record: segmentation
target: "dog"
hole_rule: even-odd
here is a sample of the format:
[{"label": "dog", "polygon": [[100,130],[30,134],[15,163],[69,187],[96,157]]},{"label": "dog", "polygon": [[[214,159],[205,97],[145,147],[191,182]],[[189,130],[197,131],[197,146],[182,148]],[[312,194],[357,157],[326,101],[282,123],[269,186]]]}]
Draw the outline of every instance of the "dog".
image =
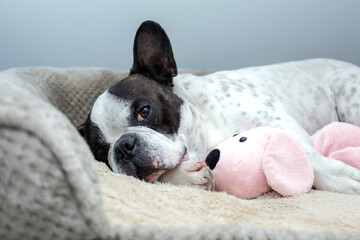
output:
[{"label": "dog", "polygon": [[341,162],[321,156],[312,146],[309,136],[322,127],[334,121],[342,121],[360,126],[360,68],[351,64],[331,59],[315,59],[228,71],[222,71],[202,76],[187,74],[177,75],[177,68],[169,38],[161,26],[154,21],[146,21],[141,24],[136,33],[133,49],[133,64],[129,76],[110,87],[97,98],[85,123],[79,126],[79,130],[87,141],[96,159],[105,162],[114,172],[123,173],[150,182],[156,181],[187,185],[210,190],[214,188],[214,181],[210,171],[203,159],[210,150],[221,141],[237,133],[259,126],[265,126],[283,129],[300,141],[313,165],[315,177],[313,188],[344,193],[360,193],[360,171]]}]

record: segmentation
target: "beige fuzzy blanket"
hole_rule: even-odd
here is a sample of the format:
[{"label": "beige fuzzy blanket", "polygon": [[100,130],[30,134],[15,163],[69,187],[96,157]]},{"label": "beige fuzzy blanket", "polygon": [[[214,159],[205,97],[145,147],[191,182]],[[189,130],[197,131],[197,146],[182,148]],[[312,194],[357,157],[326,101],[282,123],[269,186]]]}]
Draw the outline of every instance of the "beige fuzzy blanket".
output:
[{"label": "beige fuzzy blanket", "polygon": [[360,196],[342,194],[323,191],[312,190],[310,193],[292,197],[282,197],[276,193],[272,192],[252,200],[239,199],[225,193],[204,191],[183,186],[175,186],[168,184],[149,184],[130,177],[112,173],[104,163],[97,163],[102,188],[105,210],[112,224],[145,224],[161,226],[187,226],[210,225],[234,225],[257,226],[301,230],[360,231]]},{"label": "beige fuzzy blanket", "polygon": [[323,191],[312,191],[308,194],[292,197],[282,197],[273,192],[252,200],[239,199],[224,193],[212,192],[167,184],[149,184],[130,177],[113,173],[103,164],[95,161],[87,145],[77,132],[75,126],[84,122],[96,97],[112,84],[126,76],[128,72],[98,68],[72,68],[68,69],[48,68],[21,68],[0,72],[0,239],[251,239],[333,239],[360,239],[360,195],[348,195]]}]

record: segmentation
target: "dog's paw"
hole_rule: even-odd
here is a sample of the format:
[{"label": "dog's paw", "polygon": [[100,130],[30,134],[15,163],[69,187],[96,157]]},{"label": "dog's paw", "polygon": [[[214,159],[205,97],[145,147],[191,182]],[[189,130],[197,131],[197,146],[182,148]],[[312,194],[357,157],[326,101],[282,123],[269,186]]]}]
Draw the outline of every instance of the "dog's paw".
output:
[{"label": "dog's paw", "polygon": [[314,188],[320,190],[324,190],[338,192],[343,193],[356,194],[360,194],[360,170],[352,167],[340,161],[324,157],[321,161],[313,162],[314,166],[315,173]]},{"label": "dog's paw", "polygon": [[159,181],[162,182],[166,182],[178,185],[187,185],[192,187],[204,189],[209,190],[214,190],[214,182],[212,174],[209,168],[206,164],[204,160],[199,158],[195,159],[188,159],[184,161],[176,168],[166,172],[160,176]]}]

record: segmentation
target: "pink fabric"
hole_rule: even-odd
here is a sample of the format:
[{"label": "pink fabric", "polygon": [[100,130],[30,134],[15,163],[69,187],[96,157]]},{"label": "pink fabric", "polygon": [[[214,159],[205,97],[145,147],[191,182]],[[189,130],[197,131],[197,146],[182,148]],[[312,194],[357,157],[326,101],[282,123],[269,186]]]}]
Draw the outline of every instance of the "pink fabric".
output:
[{"label": "pink fabric", "polygon": [[347,164],[360,169],[360,127],[355,126],[347,123],[333,122],[320,130],[314,134],[311,138],[315,149],[321,154],[326,157],[327,157],[342,161]]},{"label": "pink fabric", "polygon": [[296,195],[307,192],[312,188],[314,178],[313,167],[301,145],[297,140],[284,132],[280,130],[274,130],[263,157],[263,169],[267,179],[268,184],[270,185],[272,189],[285,196],[289,196]]},{"label": "pink fabric", "polygon": [[[219,144],[216,148],[220,150],[220,159],[213,171],[217,191],[223,191],[241,198],[255,198],[273,189],[286,196],[304,193],[310,190],[312,186],[314,178],[312,166],[301,146],[298,142],[283,131],[278,129],[263,127],[259,127],[230,138]],[[248,138],[245,142],[238,141],[242,137]]]},{"label": "pink fabric", "polygon": [[262,157],[264,150],[264,144],[266,144],[266,139],[257,138],[257,139],[248,137],[247,141],[242,143],[238,141],[241,136],[251,136],[247,133],[242,134],[228,139],[219,144],[216,148],[220,150],[220,159],[215,168],[212,172],[215,180],[216,190],[223,191],[241,198],[253,198],[267,192],[271,189],[267,183],[265,176],[262,170]]}]

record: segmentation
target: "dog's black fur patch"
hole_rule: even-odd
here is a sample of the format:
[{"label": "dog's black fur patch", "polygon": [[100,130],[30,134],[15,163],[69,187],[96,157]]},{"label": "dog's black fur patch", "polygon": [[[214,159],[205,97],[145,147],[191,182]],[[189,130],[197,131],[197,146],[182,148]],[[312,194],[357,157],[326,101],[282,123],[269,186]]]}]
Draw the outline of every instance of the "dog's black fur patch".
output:
[{"label": "dog's black fur patch", "polygon": [[[133,101],[131,106],[132,112],[131,116],[129,117],[129,121],[132,126],[146,126],[160,133],[167,134],[172,134],[177,133],[180,123],[180,110],[183,100],[173,93],[170,85],[159,84],[159,83],[141,75],[138,74],[132,75],[109,88],[108,92],[113,95],[121,99],[129,100]],[[141,108],[146,106],[150,107],[150,115],[141,122],[137,122],[137,116]]]},{"label": "dog's black fur patch", "polygon": [[90,118],[90,113],[88,118],[86,122],[78,127],[80,134],[84,137],[88,144],[96,160],[106,163],[106,164],[111,170],[108,160],[109,143],[107,143],[101,131],[96,124],[91,121]]},{"label": "dog's black fur patch", "polygon": [[133,65],[130,72],[130,75],[135,74],[140,74],[149,77],[162,84],[167,84],[172,85],[172,80],[177,74],[177,68],[169,38],[161,26],[155,22],[151,21],[145,21],[140,26],[137,31],[134,41],[133,54]]}]

